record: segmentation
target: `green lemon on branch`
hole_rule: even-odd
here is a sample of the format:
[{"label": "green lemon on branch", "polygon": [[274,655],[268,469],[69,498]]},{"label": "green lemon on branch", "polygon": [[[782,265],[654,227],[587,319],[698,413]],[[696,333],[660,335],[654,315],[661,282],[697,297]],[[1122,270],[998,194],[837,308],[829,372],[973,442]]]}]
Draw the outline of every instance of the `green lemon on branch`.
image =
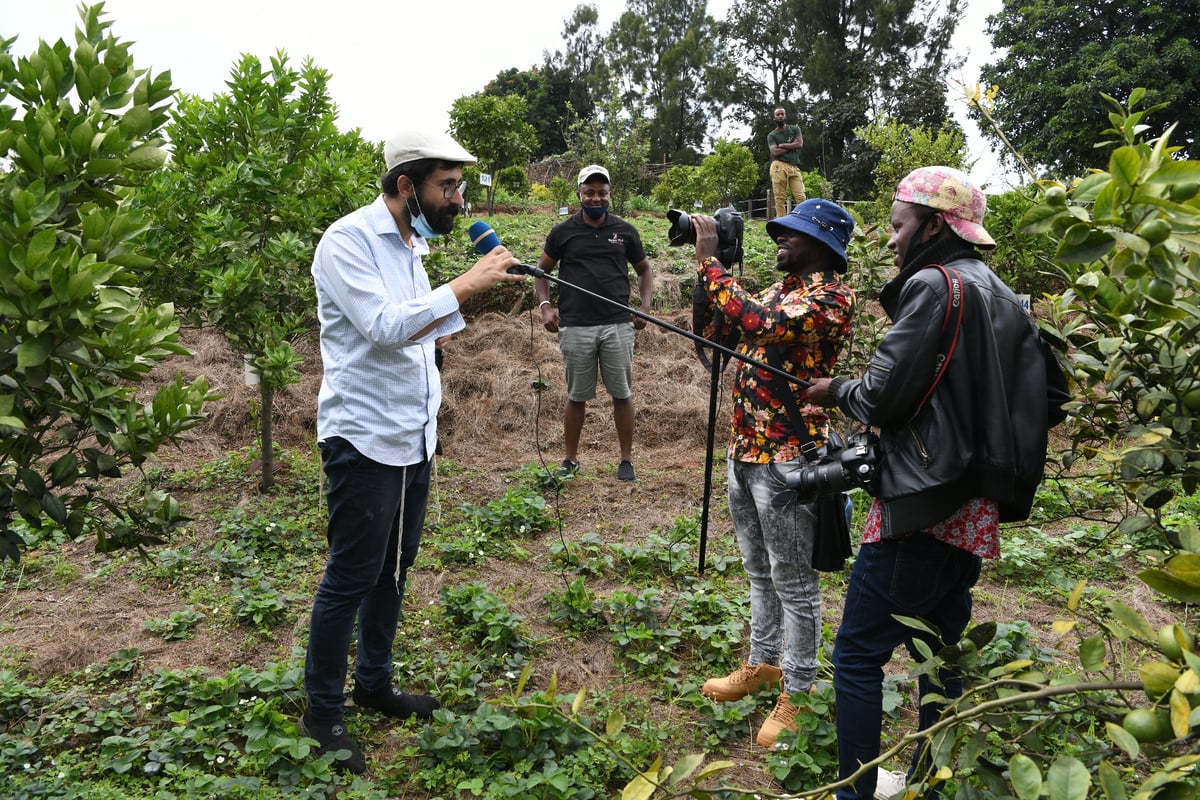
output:
[{"label": "green lemon on branch", "polygon": [[1139,743],[1146,743],[1166,741],[1174,735],[1166,714],[1149,708],[1136,708],[1127,713],[1122,721],[1122,725]]}]

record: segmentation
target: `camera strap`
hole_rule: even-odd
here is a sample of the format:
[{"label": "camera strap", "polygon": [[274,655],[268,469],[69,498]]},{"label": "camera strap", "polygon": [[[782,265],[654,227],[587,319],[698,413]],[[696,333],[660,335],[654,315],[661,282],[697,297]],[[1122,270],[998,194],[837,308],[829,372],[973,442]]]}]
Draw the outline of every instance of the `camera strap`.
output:
[{"label": "camera strap", "polygon": [[[941,326],[941,346],[937,359],[937,369],[933,382],[913,412],[912,418],[915,418],[931,395],[947,369],[959,338],[965,302],[965,295],[961,275],[955,270],[939,264],[933,264],[926,267],[940,270],[947,281],[948,299]],[[953,319],[953,329],[948,337],[946,333]]]},{"label": "camera strap", "polygon": [[[776,375],[772,375],[772,384],[775,390],[779,394],[792,431],[800,442],[800,449],[808,462],[816,461],[820,458],[819,448],[814,439],[809,432],[797,405],[792,387]],[[781,347],[776,346],[764,347],[767,363],[778,370],[782,370]]]}]

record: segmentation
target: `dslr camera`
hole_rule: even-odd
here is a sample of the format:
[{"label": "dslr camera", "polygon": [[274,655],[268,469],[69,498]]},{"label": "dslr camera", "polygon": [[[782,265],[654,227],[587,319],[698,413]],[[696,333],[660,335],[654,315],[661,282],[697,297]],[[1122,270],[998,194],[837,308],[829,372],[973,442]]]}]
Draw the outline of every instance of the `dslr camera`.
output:
[{"label": "dslr camera", "polygon": [[850,488],[861,487],[873,496],[877,490],[876,469],[879,458],[879,439],[875,434],[868,431],[852,435],[844,444],[840,436],[831,432],[825,455],[816,462],[793,471],[783,477],[788,488],[796,492],[796,499],[803,503],[812,503],[818,496],[838,493]]},{"label": "dslr camera", "polygon": [[[717,257],[723,265],[728,266],[742,262],[744,253],[742,244],[743,240],[744,222],[742,215],[731,207],[722,207],[713,214],[716,224],[718,239]],[[678,209],[671,209],[666,213],[670,224],[668,238],[670,246],[681,246],[685,244],[694,244],[697,239],[688,214]]]}]

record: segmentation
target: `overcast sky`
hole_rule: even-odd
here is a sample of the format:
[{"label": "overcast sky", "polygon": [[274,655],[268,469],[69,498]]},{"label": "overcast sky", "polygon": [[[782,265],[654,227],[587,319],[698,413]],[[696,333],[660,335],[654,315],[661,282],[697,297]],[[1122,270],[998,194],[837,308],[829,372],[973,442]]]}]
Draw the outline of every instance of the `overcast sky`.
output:
[{"label": "overcast sky", "polygon": [[[405,0],[209,0],[183,5],[169,0],[108,0],[104,7],[118,39],[131,42],[136,67],[171,71],[174,87],[206,98],[224,90],[231,67],[246,52],[266,62],[281,48],[297,68],[306,56],[331,73],[330,93],[339,109],[340,128],[358,127],[368,140],[384,140],[396,128],[433,126],[445,131],[451,104],[459,97],[477,92],[500,71],[509,68],[525,69],[542,63],[544,51],[560,49],[563,24],[582,0],[449,0],[426,2]],[[18,56],[28,54],[40,38],[72,42],[78,19],[78,0],[0,0],[0,37],[19,36],[11,51]],[[962,78],[973,84],[985,59],[983,18],[1000,9],[1001,0],[967,0],[967,17],[960,27],[960,37],[971,58]],[[994,191],[1006,188],[987,148],[977,136],[972,136],[972,156],[981,160],[974,176]],[[625,8],[625,0],[592,0],[599,10],[601,30],[607,30]],[[965,120],[963,103],[952,96],[951,107],[969,134],[976,130],[976,124]],[[722,19],[732,0],[709,0],[709,14]]]}]

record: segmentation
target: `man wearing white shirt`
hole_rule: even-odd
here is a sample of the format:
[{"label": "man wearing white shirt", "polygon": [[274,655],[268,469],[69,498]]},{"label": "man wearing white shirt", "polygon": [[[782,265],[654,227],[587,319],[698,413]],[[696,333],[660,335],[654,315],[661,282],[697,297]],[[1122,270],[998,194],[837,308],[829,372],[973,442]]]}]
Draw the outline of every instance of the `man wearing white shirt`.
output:
[{"label": "man wearing white shirt", "polygon": [[446,134],[404,130],[385,144],[386,173],[381,180],[383,195],[329,226],[316,249],[312,269],[318,300],[323,377],[318,399],[317,437],[327,481],[329,559],[313,604],[305,669],[307,708],[299,723],[300,733],[319,742],[318,753],[347,751],[337,766],[357,774],[366,770],[364,755],[347,733],[343,721],[348,653],[357,618],[358,628],[353,697],[355,704],[401,718],[429,718],[439,704],[432,696],[407,693],[392,685],[393,646],[408,568],[413,565],[421,539],[437,437],[436,418],[441,399],[440,373],[435,365],[435,341],[465,328],[459,304],[500,281],[524,280],[505,271],[519,261],[499,246],[449,283],[433,289],[420,259],[429,252],[427,239],[449,233],[463,207],[462,166],[477,160]]}]

